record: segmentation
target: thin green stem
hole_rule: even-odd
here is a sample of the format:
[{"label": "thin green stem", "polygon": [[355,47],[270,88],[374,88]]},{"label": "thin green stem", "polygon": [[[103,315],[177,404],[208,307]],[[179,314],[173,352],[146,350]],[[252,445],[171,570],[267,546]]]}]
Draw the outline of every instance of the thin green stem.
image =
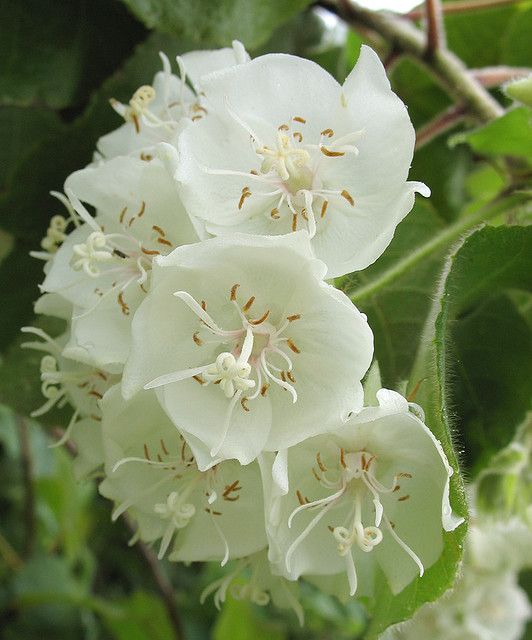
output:
[{"label": "thin green stem", "polygon": [[436,235],[429,241],[421,246],[385,271],[372,281],[361,287],[346,291],[347,294],[356,305],[374,295],[381,289],[398,279],[426,258],[448,246],[460,238],[463,234],[477,226],[503,213],[511,211],[530,201],[528,193],[514,192],[501,196],[492,202],[480,208],[466,218],[460,219]]}]

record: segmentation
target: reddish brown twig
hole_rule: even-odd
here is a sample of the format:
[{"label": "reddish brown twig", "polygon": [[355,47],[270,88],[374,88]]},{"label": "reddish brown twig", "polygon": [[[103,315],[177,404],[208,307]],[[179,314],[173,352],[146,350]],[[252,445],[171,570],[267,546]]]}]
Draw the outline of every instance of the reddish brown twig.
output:
[{"label": "reddish brown twig", "polygon": [[421,127],[416,132],[416,149],[421,148],[440,135],[451,129],[464,119],[467,114],[467,108],[463,105],[454,105]]},{"label": "reddish brown twig", "polygon": [[[506,5],[516,4],[519,0],[456,0],[458,1],[444,3],[442,9],[445,15],[488,9]],[[406,17],[414,21],[416,21],[424,18],[426,14],[424,7],[419,9],[415,9],[405,14]]]}]

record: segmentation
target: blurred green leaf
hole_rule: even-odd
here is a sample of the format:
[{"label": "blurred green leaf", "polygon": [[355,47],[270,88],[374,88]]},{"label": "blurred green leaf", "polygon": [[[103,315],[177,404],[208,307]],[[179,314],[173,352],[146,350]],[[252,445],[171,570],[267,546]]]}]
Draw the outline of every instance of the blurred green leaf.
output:
[{"label": "blurred green leaf", "polygon": [[526,107],[519,107],[509,111],[501,117],[489,123],[478,129],[469,132],[458,134],[451,139],[452,145],[465,142],[476,152],[482,155],[495,156],[508,156],[525,159],[532,163],[532,111]]},{"label": "blurred green leaf", "polygon": [[203,45],[229,46],[235,38],[241,41],[249,48],[256,47],[266,41],[276,27],[310,4],[310,0],[293,0],[289,2],[282,0],[270,0],[266,2],[259,0],[219,0],[215,3],[208,0],[197,0],[192,3],[187,0],[122,0],[147,27],[186,38]]},{"label": "blurred green leaf", "polygon": [[257,615],[256,610],[247,600],[236,600],[232,598],[228,598],[214,627],[213,634],[213,640],[285,640],[286,634],[283,630],[279,628],[273,623],[264,618]]},{"label": "blurred green leaf", "polygon": [[122,610],[120,614],[104,615],[104,624],[109,631],[116,640],[169,640],[176,637],[168,619],[165,608],[160,599],[148,593],[138,591],[130,597],[116,602]]},{"label": "blurred green leaf", "polygon": [[131,18],[118,3],[110,3],[105,0],[72,0],[61,4],[61,10],[52,2],[40,0],[4,0],[0,5],[0,22],[2,26],[2,36],[0,40],[0,58],[2,62],[2,73],[0,77],[0,105],[43,106],[60,109],[83,102],[91,91],[128,55],[134,43],[144,35],[142,27]]},{"label": "blurred green leaf", "polygon": [[530,66],[532,58],[532,38],[529,37],[532,30],[532,8],[529,2],[521,2],[519,7],[517,7],[508,23],[501,40],[501,57],[500,62],[508,65],[517,66]]}]

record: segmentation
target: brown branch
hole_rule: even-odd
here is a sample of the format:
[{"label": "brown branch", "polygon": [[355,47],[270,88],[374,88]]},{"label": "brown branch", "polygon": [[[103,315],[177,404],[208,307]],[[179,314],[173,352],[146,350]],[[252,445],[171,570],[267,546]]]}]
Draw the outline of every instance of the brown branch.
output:
[{"label": "brown branch", "polygon": [[28,426],[26,419],[21,416],[17,415],[16,420],[18,430],[23,480],[25,491],[24,516],[26,535],[24,547],[24,556],[29,557],[33,551],[36,532],[35,503],[35,498],[33,482],[33,461],[29,439]]},{"label": "brown branch", "polygon": [[445,35],[443,26],[442,9],[441,0],[425,0],[425,8],[427,27],[427,37],[426,54],[429,59],[433,56],[435,52],[445,47]]},{"label": "brown branch", "polygon": [[466,105],[470,114],[482,123],[498,117],[505,112],[500,105],[469,72],[461,60],[451,52],[444,48],[435,52],[429,60],[426,56],[426,40],[424,34],[410,22],[394,15],[364,9],[349,0],[323,0],[322,5],[337,13],[355,29],[362,25],[370,28],[382,36],[390,46],[412,57],[429,71],[443,88],[460,104]]},{"label": "brown branch", "polygon": [[463,105],[455,105],[440,114],[417,130],[416,135],[416,143],[415,148],[418,149],[424,146],[440,135],[451,129],[464,119],[467,114],[467,108]]},{"label": "brown branch", "polygon": [[[499,7],[500,6],[516,4],[520,0],[459,0],[457,1],[444,3],[442,9],[444,14],[447,15],[471,11],[482,10]],[[425,9],[415,9],[405,14],[405,16],[411,20],[416,21],[424,18],[426,14]]]},{"label": "brown branch", "polygon": [[470,74],[474,76],[478,82],[487,88],[493,88],[511,80],[526,77],[532,74],[532,68],[522,67],[495,66],[476,69],[470,69]]},{"label": "brown branch", "polygon": [[[161,596],[171,622],[174,632],[175,640],[185,640],[185,634],[183,624],[177,608],[175,596],[172,584],[161,568],[161,564],[153,550],[140,540],[136,542],[136,546],[151,574],[155,584]],[[136,528],[126,512],[123,516],[126,525],[132,534],[136,534]]]}]

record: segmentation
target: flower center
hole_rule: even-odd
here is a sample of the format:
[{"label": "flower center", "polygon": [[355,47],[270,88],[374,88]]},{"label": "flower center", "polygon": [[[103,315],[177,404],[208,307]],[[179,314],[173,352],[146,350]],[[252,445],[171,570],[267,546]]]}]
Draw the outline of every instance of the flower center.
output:
[{"label": "flower center", "polygon": [[[348,506],[347,514],[341,523],[328,527],[336,543],[339,555],[345,558],[347,573],[351,595],[355,594],[357,587],[357,576],[352,551],[354,545],[366,553],[373,551],[383,540],[381,528],[383,521],[391,536],[418,566],[421,576],[425,568],[416,554],[395,532],[395,526],[385,515],[381,499],[382,495],[399,492],[401,488],[399,482],[401,478],[409,479],[413,476],[405,471],[395,474],[391,487],[384,486],[377,478],[377,457],[366,451],[346,452],[341,447],[333,466],[327,468],[322,459],[319,451],[316,455],[316,466],[312,468],[312,474],[321,487],[334,492],[325,498],[309,501],[298,488],[296,494],[299,504],[292,512],[288,520],[288,527],[291,527],[294,517],[303,511],[316,510],[317,514],[291,545],[286,554],[286,564],[289,571],[292,556],[303,541],[334,506],[342,503]],[[374,517],[372,525],[365,523],[363,510],[368,498],[373,503]],[[398,502],[405,502],[411,496],[398,494]]]},{"label": "flower center", "polygon": [[310,166],[311,157],[309,151],[305,149],[294,147],[289,136],[283,131],[277,132],[277,146],[274,150],[267,146],[263,146],[256,149],[256,153],[264,158],[261,165],[260,170],[262,174],[267,174],[274,171],[284,183],[289,192],[295,193],[302,189],[310,189],[313,181],[313,173]]},{"label": "flower center", "polygon": [[242,327],[234,330],[225,330],[217,324],[207,311],[207,304],[203,300],[200,305],[191,295],[184,291],[175,292],[174,295],[185,303],[201,321],[197,331],[193,334],[192,339],[198,347],[202,347],[207,339],[216,336],[222,344],[230,344],[231,348],[220,353],[212,363],[163,375],[145,385],[145,389],[154,388],[191,378],[203,386],[218,385],[220,389],[230,401],[225,418],[222,438],[219,445],[212,449],[211,456],[217,455],[225,440],[235,406],[239,402],[245,412],[251,411],[247,403],[267,395],[269,387],[273,383],[290,393],[294,404],[297,400],[296,381],[293,371],[293,362],[286,350],[299,355],[300,349],[292,339],[284,334],[288,326],[301,318],[300,314],[294,314],[287,317],[276,327],[268,321],[271,311],[267,309],[258,317],[252,317],[252,308],[256,300],[255,296],[250,297],[245,304],[240,305],[237,300],[237,294],[240,284],[234,284],[230,291],[229,298],[238,312]]}]

